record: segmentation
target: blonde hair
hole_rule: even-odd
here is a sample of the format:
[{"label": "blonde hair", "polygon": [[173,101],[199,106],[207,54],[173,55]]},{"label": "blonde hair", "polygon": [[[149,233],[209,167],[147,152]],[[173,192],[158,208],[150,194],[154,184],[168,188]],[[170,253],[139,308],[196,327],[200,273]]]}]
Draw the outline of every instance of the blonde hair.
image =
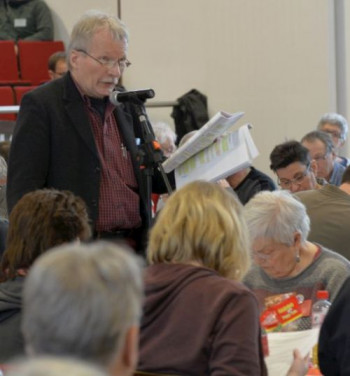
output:
[{"label": "blonde hair", "polygon": [[248,269],[250,265],[249,244],[247,227],[242,214],[242,206],[234,196],[216,184],[202,181],[196,181],[187,185],[172,195],[161,212],[151,232],[147,252],[148,261],[152,264],[161,263],[184,263],[197,262],[206,267],[216,270],[220,275],[236,280],[240,280]]}]

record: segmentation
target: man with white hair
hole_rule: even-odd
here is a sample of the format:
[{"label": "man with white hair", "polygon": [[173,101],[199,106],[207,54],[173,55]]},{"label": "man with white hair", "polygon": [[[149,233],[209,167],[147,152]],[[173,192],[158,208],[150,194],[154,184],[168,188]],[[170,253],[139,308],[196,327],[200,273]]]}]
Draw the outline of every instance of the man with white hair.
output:
[{"label": "man with white hair", "polygon": [[328,133],[331,135],[336,155],[337,153],[337,159],[336,161],[340,163],[345,167],[349,164],[349,160],[345,157],[339,155],[339,150],[345,143],[347,137],[348,131],[348,124],[346,119],[341,115],[337,113],[325,113],[321,118],[318,124],[317,129],[324,132]]},{"label": "man with white hair", "polygon": [[22,328],[28,355],[33,356],[51,355],[56,356],[69,356],[88,361],[103,367],[113,376],[131,376],[137,364],[138,350],[139,324],[143,292],[143,285],[140,265],[137,258],[132,253],[114,244],[103,242],[97,242],[87,245],[71,244],[58,247],[46,253],[35,262],[26,279],[24,290],[24,304]]},{"label": "man with white hair", "polygon": [[[151,207],[146,176],[140,166],[137,139],[142,146],[144,139],[140,124],[134,123],[131,108],[128,112],[123,105],[116,106],[109,102],[109,96],[123,73],[131,64],[127,57],[128,49],[128,32],[125,26],[117,17],[97,11],[87,11],[73,28],[67,54],[69,71],[63,77],[50,82],[30,92],[23,98],[11,145],[11,158],[9,162],[7,198],[9,213],[20,198],[27,192],[47,187],[70,191],[85,200],[92,223],[95,238],[124,239],[138,251],[142,253],[147,230],[151,223],[150,215]],[[166,191],[159,173],[155,171],[156,185],[160,194]]]}]

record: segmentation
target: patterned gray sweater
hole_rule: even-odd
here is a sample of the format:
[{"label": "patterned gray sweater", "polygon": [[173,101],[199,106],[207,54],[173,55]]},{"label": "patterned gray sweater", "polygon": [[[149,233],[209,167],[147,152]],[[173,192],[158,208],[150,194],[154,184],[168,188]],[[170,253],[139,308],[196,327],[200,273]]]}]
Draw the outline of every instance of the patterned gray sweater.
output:
[{"label": "patterned gray sweater", "polygon": [[[329,293],[329,299],[332,303],[344,282],[350,275],[350,262],[342,256],[319,245],[320,252],[311,264],[296,276],[287,278],[279,279],[271,278],[258,265],[253,265],[244,278],[243,282],[254,291],[258,300],[261,312],[264,310],[264,304],[265,298],[274,295],[285,293],[294,292],[298,295],[302,295],[305,301],[311,300],[311,305],[317,300],[316,295],[318,290],[327,290]],[[303,318],[303,325],[298,329],[309,329],[311,326],[310,316]]]}]

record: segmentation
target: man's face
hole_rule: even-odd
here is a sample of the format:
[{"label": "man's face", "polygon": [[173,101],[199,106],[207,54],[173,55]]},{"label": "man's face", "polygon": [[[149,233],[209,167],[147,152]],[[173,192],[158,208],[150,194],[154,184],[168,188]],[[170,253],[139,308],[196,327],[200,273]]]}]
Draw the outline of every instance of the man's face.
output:
[{"label": "man's face", "polygon": [[286,167],[282,168],[276,170],[276,174],[278,178],[279,184],[282,189],[286,189],[293,193],[301,191],[315,189],[316,187],[315,169],[316,171],[315,162],[311,163],[309,167],[305,165],[300,162],[294,162]]},{"label": "man's face", "polygon": [[329,180],[333,170],[334,164],[335,156],[333,152],[327,152],[326,145],[322,141],[317,139],[317,140],[310,142],[305,141],[301,144],[309,150],[311,158],[316,161],[317,165],[317,177],[323,178]]},{"label": "man's face", "polygon": [[65,60],[58,60],[56,64],[55,71],[49,70],[49,74],[52,81],[53,80],[62,77],[67,71],[68,69],[67,64]]},{"label": "man's face", "polygon": [[333,144],[335,149],[337,149],[343,145],[344,144],[344,140],[341,136],[341,129],[336,125],[327,123],[323,125],[320,130],[325,132],[331,135]]},{"label": "man's face", "polygon": [[86,51],[91,56],[79,51],[73,50],[70,57],[72,75],[85,95],[96,98],[102,98],[109,95],[117,83],[122,73],[122,72],[117,62],[113,67],[108,67],[99,63],[93,58],[103,61],[112,60],[116,62],[126,58],[127,48],[127,42],[113,39],[109,30],[105,29],[99,29],[94,35]]}]

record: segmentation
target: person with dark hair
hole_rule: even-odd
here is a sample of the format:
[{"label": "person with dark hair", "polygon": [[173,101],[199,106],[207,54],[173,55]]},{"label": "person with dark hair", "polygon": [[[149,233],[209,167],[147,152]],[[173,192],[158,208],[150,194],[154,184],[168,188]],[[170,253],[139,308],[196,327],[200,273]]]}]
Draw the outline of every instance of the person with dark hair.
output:
[{"label": "person with dark hair", "polygon": [[345,169],[345,167],[336,161],[336,156],[331,136],[327,133],[322,131],[312,131],[307,134],[302,138],[301,143],[304,146],[309,150],[311,158],[317,163],[317,177],[323,178],[331,184],[338,186],[341,184],[341,179]]},{"label": "person with dark hair", "polygon": [[270,167],[277,176],[279,186],[283,189],[291,191],[292,193],[300,191],[320,188],[320,187],[326,183],[322,180],[316,178],[317,170],[317,165],[315,161],[311,159],[308,149],[296,141],[292,140],[293,141],[288,141],[278,145],[274,148],[270,155]]},{"label": "person with dark hair", "polygon": [[89,240],[91,233],[86,206],[80,198],[67,191],[43,189],[28,193],[21,198],[11,212],[6,249],[1,261],[0,306],[0,363],[5,362],[14,356],[21,354],[24,350],[22,336],[20,332],[20,327],[22,298],[21,298],[23,283],[28,270],[36,259],[50,248],[57,245],[78,240]]},{"label": "person with dark hair", "polygon": [[41,0],[2,0],[0,3],[0,22],[1,26],[0,33],[0,40],[38,40],[53,40],[54,33],[53,28],[53,23],[50,10],[45,1]]},{"label": "person with dark hair", "polygon": [[49,57],[48,62],[48,72],[51,79],[52,80],[62,77],[67,71],[68,69],[66,58],[67,60],[66,53],[63,51],[59,51],[54,53]]},{"label": "person with dark hair", "polygon": [[334,185],[328,184],[317,190],[299,192],[295,195],[305,206],[311,222],[311,230],[308,237],[310,241],[316,242],[332,250],[337,252],[350,260],[350,233],[349,229],[350,215],[350,167],[347,167],[343,175],[341,185],[338,187]]}]

